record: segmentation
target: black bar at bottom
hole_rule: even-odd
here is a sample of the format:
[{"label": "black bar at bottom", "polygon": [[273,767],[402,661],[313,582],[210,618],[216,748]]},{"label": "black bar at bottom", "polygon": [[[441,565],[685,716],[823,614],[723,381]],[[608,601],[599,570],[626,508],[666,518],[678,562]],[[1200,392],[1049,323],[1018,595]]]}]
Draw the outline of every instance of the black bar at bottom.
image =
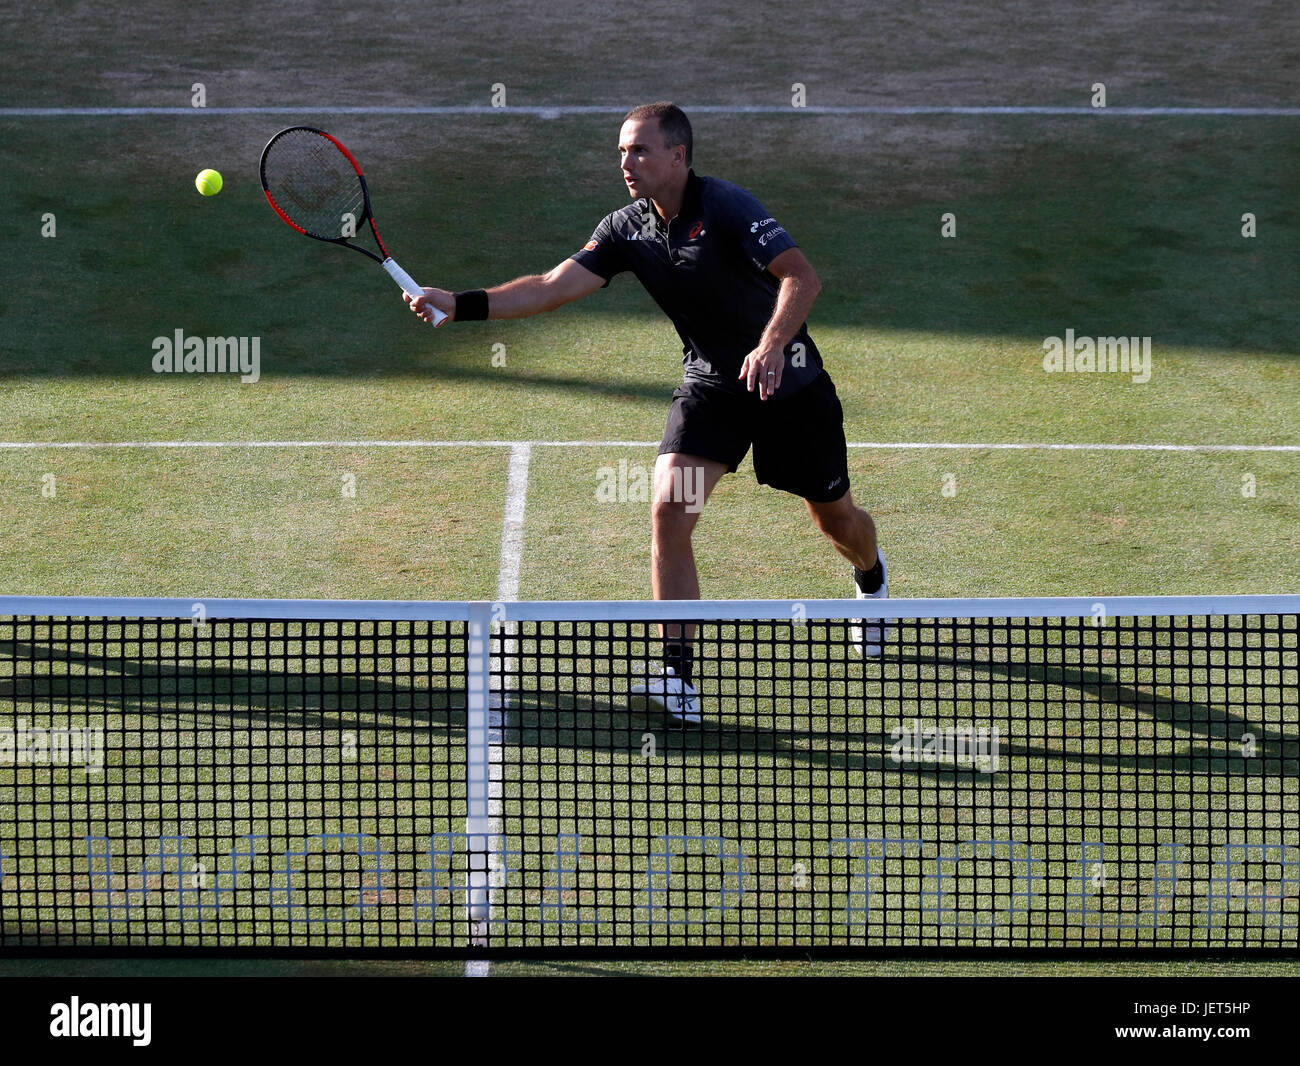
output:
[{"label": "black bar at bottom", "polygon": [[[209,1056],[226,1051],[329,1051],[335,1062],[343,1051],[377,1051],[418,1040],[426,1047],[478,1042],[498,1060],[516,1046],[558,1055],[598,1040],[659,1037],[700,1050],[716,1047],[735,1058],[751,1044],[823,1039],[832,1027],[850,1043],[876,1039],[887,1029],[898,1048],[913,1045],[929,1057],[937,1050],[1026,1047],[1025,1040],[1041,1038],[1043,1051],[1118,1050],[1129,1047],[1173,1059],[1198,1046],[1240,1061],[1240,1053],[1280,1049],[1293,1035],[1294,1001],[1290,983],[1235,978],[969,979],[748,980],[732,986],[700,978],[630,988],[627,982],[500,981],[369,978],[247,980],[59,977],[0,981],[0,1022],[7,1052],[23,1049],[40,1053],[167,1055],[202,1049]],[[107,1004],[126,1006],[126,1035],[89,1035]],[[75,1007],[78,1033],[66,1034]],[[665,1011],[667,1001],[684,1008]]]}]

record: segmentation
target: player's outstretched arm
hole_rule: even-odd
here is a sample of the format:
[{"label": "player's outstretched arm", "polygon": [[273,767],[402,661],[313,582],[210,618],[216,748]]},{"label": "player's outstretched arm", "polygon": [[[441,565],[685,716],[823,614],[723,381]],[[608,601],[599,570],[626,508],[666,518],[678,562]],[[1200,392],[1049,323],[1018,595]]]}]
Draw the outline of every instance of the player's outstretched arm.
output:
[{"label": "player's outstretched arm", "polygon": [[[488,319],[520,318],[553,310],[589,294],[603,286],[606,280],[568,258],[546,274],[522,277],[486,291]],[[450,291],[426,287],[423,295],[410,302],[412,310],[426,319],[431,318],[430,307],[434,307],[448,315],[448,321],[454,320],[456,299]]]}]

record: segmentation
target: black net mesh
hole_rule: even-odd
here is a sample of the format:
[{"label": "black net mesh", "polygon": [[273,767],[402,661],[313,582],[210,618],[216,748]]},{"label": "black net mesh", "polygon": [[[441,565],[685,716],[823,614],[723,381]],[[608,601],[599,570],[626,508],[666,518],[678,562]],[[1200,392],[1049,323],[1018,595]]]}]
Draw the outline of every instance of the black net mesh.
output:
[{"label": "black net mesh", "polygon": [[0,943],[4,945],[384,945],[415,937],[430,943],[449,943],[464,930],[462,916],[433,908],[428,870],[431,838],[464,827],[464,627],[437,622],[213,621],[197,627],[188,620],[21,619],[0,621]]},{"label": "black net mesh", "polygon": [[[1300,621],[1293,615],[1156,618],[900,620],[881,657],[860,658],[844,621],[702,622],[694,648],[699,721],[689,724],[633,689],[660,670],[660,642],[652,622],[514,622],[491,633],[487,729],[471,729],[474,649],[464,622],[230,621],[23,618],[0,620],[0,946],[358,947],[449,952],[801,948],[870,951],[908,949],[1300,949]],[[467,823],[467,774],[488,775],[486,822]],[[469,891],[476,870],[491,883],[486,903]]]}]

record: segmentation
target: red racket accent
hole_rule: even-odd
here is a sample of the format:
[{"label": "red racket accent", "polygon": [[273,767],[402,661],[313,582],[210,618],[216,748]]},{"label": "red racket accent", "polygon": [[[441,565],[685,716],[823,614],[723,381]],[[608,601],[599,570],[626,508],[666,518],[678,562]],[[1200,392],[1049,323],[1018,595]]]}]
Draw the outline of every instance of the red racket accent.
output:
[{"label": "red racket accent", "polygon": [[293,229],[302,234],[310,236],[307,231],[292,220],[279,206],[268,189],[264,189],[264,193],[270,205],[280,218]]},{"label": "red racket accent", "polygon": [[336,146],[352,165],[358,176],[363,178],[361,167],[355,158],[343,144],[331,135],[324,131],[318,130],[316,132],[330,141]]}]

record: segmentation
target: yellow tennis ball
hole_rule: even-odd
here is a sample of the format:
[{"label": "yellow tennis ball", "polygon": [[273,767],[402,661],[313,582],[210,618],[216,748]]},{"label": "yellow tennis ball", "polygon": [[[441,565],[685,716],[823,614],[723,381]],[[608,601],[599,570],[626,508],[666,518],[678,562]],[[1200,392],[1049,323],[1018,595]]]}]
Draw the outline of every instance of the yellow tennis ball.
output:
[{"label": "yellow tennis ball", "polygon": [[213,196],[221,191],[223,184],[222,176],[214,169],[204,169],[196,176],[195,185],[198,191],[205,196]]}]

